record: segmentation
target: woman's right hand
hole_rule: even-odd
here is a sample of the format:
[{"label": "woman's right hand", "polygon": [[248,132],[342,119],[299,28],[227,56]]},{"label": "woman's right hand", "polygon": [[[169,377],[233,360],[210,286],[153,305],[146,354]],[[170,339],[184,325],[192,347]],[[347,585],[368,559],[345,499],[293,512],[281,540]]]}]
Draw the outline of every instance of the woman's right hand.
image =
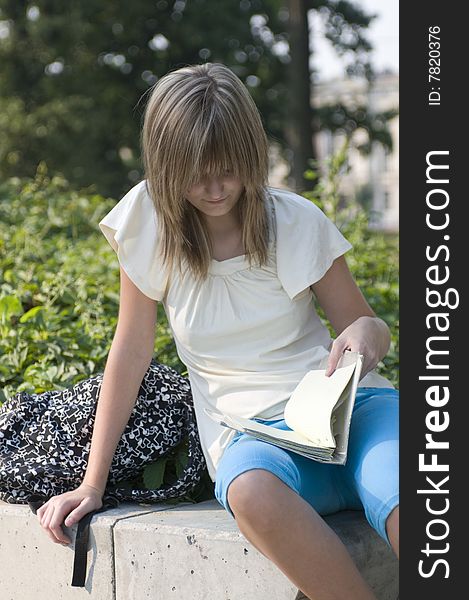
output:
[{"label": "woman's right hand", "polygon": [[94,510],[101,508],[103,504],[102,500],[103,494],[100,490],[88,484],[82,483],[79,487],[74,490],[52,497],[36,511],[40,524],[54,543],[60,543],[67,546],[71,542],[64,533],[62,529],[64,522],[68,528],[77,522],[85,515]]}]

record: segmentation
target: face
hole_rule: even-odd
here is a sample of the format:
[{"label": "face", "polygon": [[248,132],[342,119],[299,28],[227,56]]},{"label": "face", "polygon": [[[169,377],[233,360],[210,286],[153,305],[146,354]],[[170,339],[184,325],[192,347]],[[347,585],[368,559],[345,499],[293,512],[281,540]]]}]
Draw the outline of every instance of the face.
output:
[{"label": "face", "polygon": [[208,216],[220,216],[228,214],[235,206],[240,197],[244,187],[242,181],[236,177],[229,171],[226,171],[220,175],[208,175],[203,177],[186,191],[185,197],[192,205]]}]

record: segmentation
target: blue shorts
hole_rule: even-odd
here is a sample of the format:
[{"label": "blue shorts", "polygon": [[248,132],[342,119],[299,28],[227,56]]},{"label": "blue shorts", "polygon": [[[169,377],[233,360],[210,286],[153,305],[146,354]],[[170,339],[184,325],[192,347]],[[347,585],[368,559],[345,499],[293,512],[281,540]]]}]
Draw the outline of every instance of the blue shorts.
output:
[{"label": "blue shorts", "polygon": [[[362,387],[358,389],[352,416],[346,465],[337,465],[321,463],[254,438],[247,434],[237,433],[227,446],[217,468],[215,484],[215,495],[220,504],[234,517],[227,500],[228,487],[235,477],[250,469],[262,469],[270,471],[297,493],[322,516],[348,509],[363,510],[368,521],[390,547],[385,527],[387,517],[399,503],[399,391],[391,388]],[[289,429],[283,420],[258,420],[278,429]]]}]

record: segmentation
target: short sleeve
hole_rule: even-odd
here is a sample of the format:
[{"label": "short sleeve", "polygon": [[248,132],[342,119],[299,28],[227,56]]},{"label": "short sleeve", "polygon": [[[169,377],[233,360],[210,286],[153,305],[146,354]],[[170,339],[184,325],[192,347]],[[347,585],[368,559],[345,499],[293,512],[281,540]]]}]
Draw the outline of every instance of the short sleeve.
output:
[{"label": "short sleeve", "polygon": [[352,245],[348,242],[335,225],[314,203],[295,193],[270,187],[270,195],[273,201],[275,216],[277,273],[279,279],[283,287],[291,299],[323,277],[335,259],[351,249]]},{"label": "short sleeve", "polygon": [[100,229],[117,255],[119,262],[133,283],[146,295],[155,300],[163,300],[168,282],[166,273],[162,265],[158,240],[158,229],[155,209],[146,187],[146,180],[143,180],[128,191],[123,197],[104,217],[99,223]]}]

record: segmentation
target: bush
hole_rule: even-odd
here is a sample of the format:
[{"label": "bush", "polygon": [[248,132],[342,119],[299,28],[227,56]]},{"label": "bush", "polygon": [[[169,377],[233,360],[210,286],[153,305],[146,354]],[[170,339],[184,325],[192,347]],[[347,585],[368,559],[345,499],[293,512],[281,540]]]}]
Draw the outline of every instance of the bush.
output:
[{"label": "bush", "polygon": [[[55,177],[50,181],[41,168],[33,181],[10,180],[0,187],[0,357],[0,402],[16,392],[40,393],[52,389],[65,389],[83,379],[103,370],[117,321],[119,297],[119,276],[118,263],[114,252],[100,232],[97,223],[115,204],[114,200],[97,195],[71,190],[65,180]],[[184,368],[176,356],[162,306],[154,351],[156,359],[182,372]]]}]

